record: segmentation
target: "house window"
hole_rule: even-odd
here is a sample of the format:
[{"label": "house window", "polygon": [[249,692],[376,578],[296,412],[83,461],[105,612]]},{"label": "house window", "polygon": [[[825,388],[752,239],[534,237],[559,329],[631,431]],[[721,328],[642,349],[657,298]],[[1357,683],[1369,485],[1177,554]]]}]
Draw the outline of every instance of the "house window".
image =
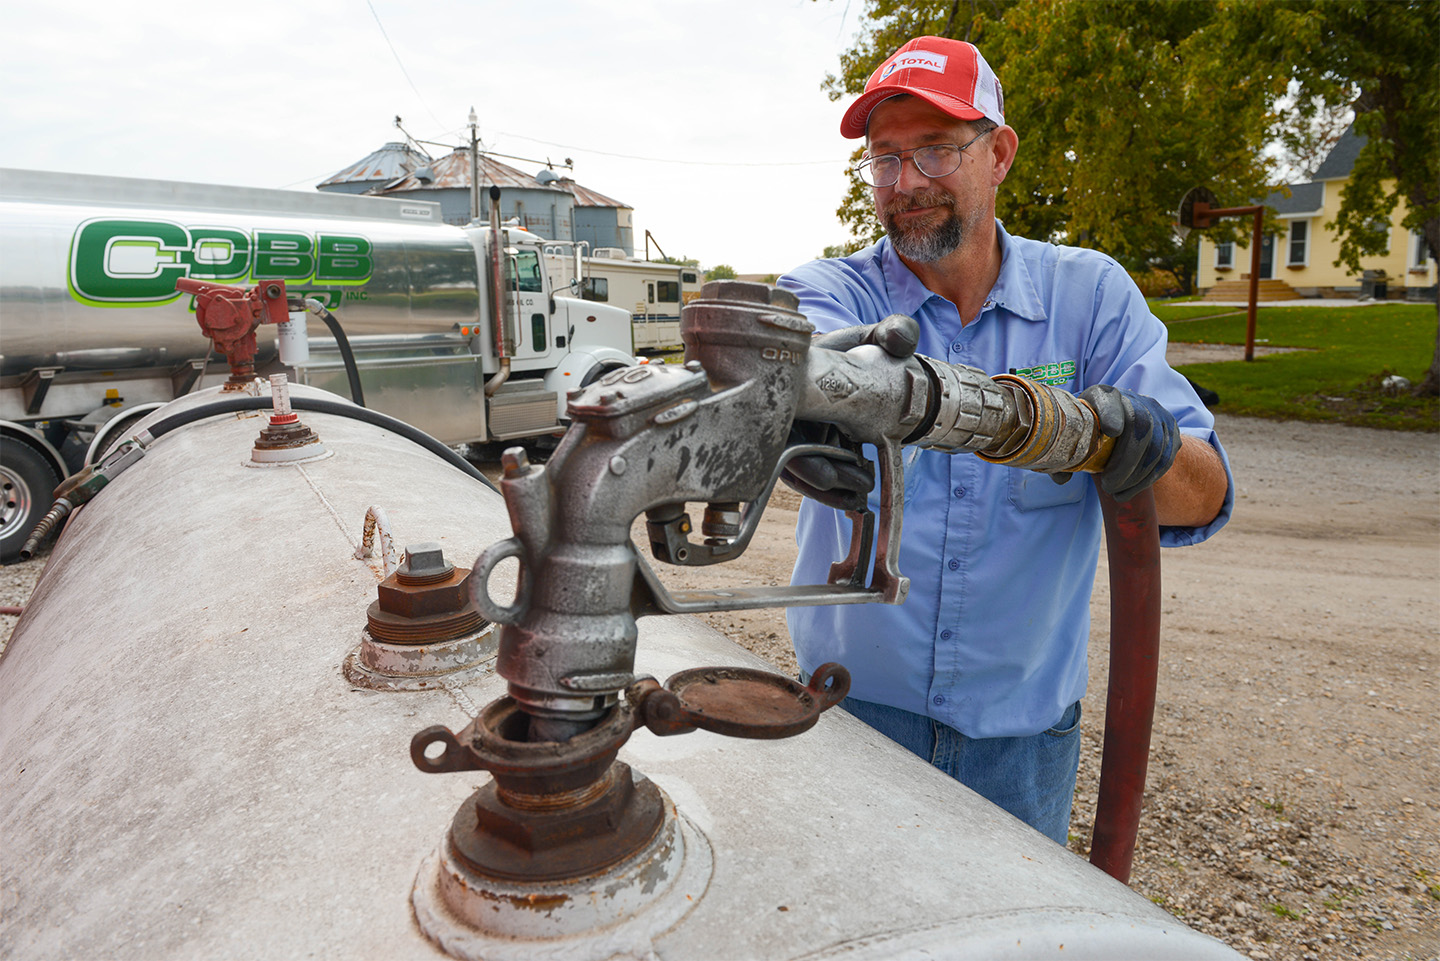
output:
[{"label": "house window", "polygon": [[1303,267],[1308,263],[1308,221],[1303,220],[1291,221],[1288,260],[1288,265]]},{"label": "house window", "polygon": [[1411,248],[1410,271],[1423,273],[1428,271],[1428,261],[1431,260],[1426,241],[1422,232],[1418,230],[1411,230]]},{"label": "house window", "polygon": [[1228,270],[1233,268],[1234,243],[1230,242],[1224,242],[1216,244],[1215,266],[1217,270]]}]

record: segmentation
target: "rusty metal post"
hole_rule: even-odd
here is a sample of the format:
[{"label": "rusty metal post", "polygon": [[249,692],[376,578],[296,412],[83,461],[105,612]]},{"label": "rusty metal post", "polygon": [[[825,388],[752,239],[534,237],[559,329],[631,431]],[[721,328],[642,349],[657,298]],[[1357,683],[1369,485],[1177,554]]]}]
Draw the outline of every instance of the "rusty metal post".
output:
[{"label": "rusty metal post", "polygon": [[1122,882],[1128,884],[1144,796],[1157,685],[1161,602],[1160,548],[1153,493],[1147,489],[1121,505],[1100,489],[1097,481],[1104,518],[1111,593],[1111,649],[1102,761],[1090,862]]},{"label": "rusty metal post", "polygon": [[1248,295],[1247,326],[1244,361],[1253,361],[1258,299],[1258,287],[1261,251],[1263,239],[1262,231],[1263,207],[1254,207],[1251,253],[1251,269]]},{"label": "rusty metal post", "polygon": [[1194,227],[1202,229],[1209,227],[1214,220],[1225,217],[1253,216],[1250,280],[1248,292],[1247,327],[1244,361],[1253,361],[1258,301],[1258,288],[1261,246],[1263,238],[1263,205],[1228,208],[1212,208],[1204,201],[1196,201],[1193,210]]}]

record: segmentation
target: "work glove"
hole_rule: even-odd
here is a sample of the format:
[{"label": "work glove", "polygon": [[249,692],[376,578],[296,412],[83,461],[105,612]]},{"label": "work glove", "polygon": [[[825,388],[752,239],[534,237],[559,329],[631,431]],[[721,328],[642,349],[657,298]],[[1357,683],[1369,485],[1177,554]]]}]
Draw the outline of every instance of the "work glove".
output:
[{"label": "work glove", "polygon": [[[868,462],[857,463],[819,454],[798,457],[790,461],[781,474],[781,480],[791,489],[824,505],[838,510],[859,510],[865,508],[866,496],[875,484],[873,468]],[[919,323],[907,315],[893,314],[876,324],[850,326],[815,337],[810,346],[841,351],[867,344],[878,346],[897,359],[906,359],[914,354],[919,338]],[[792,427],[787,446],[802,444],[820,444],[854,451],[858,455],[859,444],[849,445],[836,426],[822,423],[797,422]]]},{"label": "work glove", "polygon": [[[1095,409],[1100,431],[1116,441],[1108,461],[1099,476],[1100,487],[1119,502],[1125,502],[1155,483],[1172,465],[1181,443],[1181,434],[1174,416],[1154,398],[1109,385],[1095,385],[1078,395]],[[1063,483],[1070,475],[1055,475],[1058,482]]]}]

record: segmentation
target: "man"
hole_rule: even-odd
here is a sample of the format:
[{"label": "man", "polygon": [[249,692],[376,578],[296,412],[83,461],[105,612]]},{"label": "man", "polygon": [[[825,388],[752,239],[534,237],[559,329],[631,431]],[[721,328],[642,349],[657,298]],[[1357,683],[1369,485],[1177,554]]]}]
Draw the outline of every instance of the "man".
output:
[{"label": "man", "polygon": [[[1166,332],[1123,269],[1101,253],[1011,237],[995,219],[995,194],[1018,153],[1018,134],[1004,123],[1001,86],[977,49],[968,43],[921,36],[882,63],[841,123],[846,138],[867,137],[867,158],[860,164],[888,237],[846,259],[811,262],[781,279],[828,346],[843,348],[868,339],[900,357],[911,351],[995,373],[1013,371],[1080,394],[1097,408],[1104,431],[1117,438],[1116,452],[1101,479],[1104,489],[1123,499],[1152,488],[1164,546],[1195,544],[1223,527],[1233,504],[1228,463],[1212,429],[1213,421],[1185,380],[1164,363]],[[913,582],[905,604],[792,608],[787,617],[800,665],[807,673],[831,659],[847,666],[854,679],[846,709],[1063,845],[1066,840],[1078,761],[1080,701],[1085,689],[1089,607],[1102,526],[1094,485],[914,448],[906,451],[904,528],[898,566]],[[824,583],[830,563],[844,556],[850,528],[842,515],[811,499],[801,507],[794,583]],[[804,493],[837,506],[873,487],[873,478],[839,462],[812,457],[796,464],[787,480]],[[918,319],[918,328],[893,320],[856,332],[897,312]]]}]

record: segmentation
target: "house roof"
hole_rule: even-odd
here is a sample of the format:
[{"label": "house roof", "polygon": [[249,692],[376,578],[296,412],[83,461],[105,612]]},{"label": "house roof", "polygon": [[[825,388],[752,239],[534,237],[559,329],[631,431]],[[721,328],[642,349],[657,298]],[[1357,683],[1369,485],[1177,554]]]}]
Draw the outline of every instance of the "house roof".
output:
[{"label": "house roof", "polygon": [[1285,197],[1283,191],[1278,190],[1271,193],[1261,202],[1265,205],[1274,209],[1279,215],[1296,214],[1315,214],[1323,208],[1324,192],[1324,183],[1312,182],[1289,184],[1290,197]]},{"label": "house roof", "polygon": [[384,183],[405,175],[414,169],[430,162],[429,157],[405,143],[390,142],[358,161],[341,170],[317,185],[317,189],[346,183]]},{"label": "house roof", "polygon": [[1348,179],[1360,151],[1367,142],[1367,137],[1355,135],[1352,124],[1345,131],[1315,173],[1313,179],[1317,181],[1336,179]]}]

